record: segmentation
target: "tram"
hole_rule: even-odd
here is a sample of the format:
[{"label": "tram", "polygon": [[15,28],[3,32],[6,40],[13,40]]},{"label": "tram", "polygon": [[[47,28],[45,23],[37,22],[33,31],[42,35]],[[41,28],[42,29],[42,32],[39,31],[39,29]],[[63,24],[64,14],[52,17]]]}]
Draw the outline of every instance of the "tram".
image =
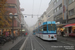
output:
[{"label": "tram", "polygon": [[43,22],[43,24],[42,24],[36,28],[35,33],[35,35],[39,37],[44,40],[52,40],[57,41],[57,33],[56,22],[54,21],[46,21],[48,22]]},{"label": "tram", "polygon": [[35,30],[33,30],[33,35],[35,35]]}]

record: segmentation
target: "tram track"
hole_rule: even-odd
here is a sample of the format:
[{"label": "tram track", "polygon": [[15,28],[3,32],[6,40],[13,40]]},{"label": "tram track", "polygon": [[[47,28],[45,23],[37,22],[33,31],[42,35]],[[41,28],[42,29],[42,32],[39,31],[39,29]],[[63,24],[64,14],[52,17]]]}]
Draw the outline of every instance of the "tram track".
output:
[{"label": "tram track", "polygon": [[[43,40],[38,38],[38,37],[31,35],[30,35],[24,46],[24,49],[22,50],[65,50],[67,49],[63,46],[71,46],[73,45],[69,45],[58,40],[58,42],[54,42],[44,41]],[[62,46],[62,47],[61,48],[61,46]],[[55,48],[56,47],[58,48]],[[60,47],[60,48],[59,49],[59,47]]]},{"label": "tram track", "polygon": [[[31,39],[31,44],[32,50],[39,50],[37,49],[42,50],[46,50],[46,48],[36,39],[34,38],[36,37],[31,36],[33,37],[29,39]],[[37,46],[35,46],[34,42],[35,44],[35,41]],[[37,47],[38,45],[38,49]],[[34,40],[33,41],[33,39],[34,39]]]}]

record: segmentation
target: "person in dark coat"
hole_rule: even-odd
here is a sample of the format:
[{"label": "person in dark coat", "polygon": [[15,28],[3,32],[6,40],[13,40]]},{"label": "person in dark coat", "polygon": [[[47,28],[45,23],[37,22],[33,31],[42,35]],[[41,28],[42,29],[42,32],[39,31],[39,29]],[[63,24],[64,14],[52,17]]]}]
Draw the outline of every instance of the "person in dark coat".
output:
[{"label": "person in dark coat", "polygon": [[74,34],[75,32],[75,28],[73,32]]},{"label": "person in dark coat", "polygon": [[61,36],[64,36],[64,32],[65,31],[61,30]]}]

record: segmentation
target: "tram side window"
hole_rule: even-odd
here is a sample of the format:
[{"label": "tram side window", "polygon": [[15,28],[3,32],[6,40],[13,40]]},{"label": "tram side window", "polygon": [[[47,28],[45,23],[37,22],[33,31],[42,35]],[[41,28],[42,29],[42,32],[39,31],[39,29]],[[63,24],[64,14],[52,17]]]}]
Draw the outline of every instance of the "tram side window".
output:
[{"label": "tram side window", "polygon": [[43,27],[42,26],[38,29],[41,31],[43,31]]},{"label": "tram side window", "polygon": [[43,26],[41,26],[41,31],[43,31]]},{"label": "tram side window", "polygon": [[40,26],[39,31],[41,31],[41,27]]},{"label": "tram side window", "polygon": [[47,31],[47,25],[44,25],[43,27],[43,31]]}]

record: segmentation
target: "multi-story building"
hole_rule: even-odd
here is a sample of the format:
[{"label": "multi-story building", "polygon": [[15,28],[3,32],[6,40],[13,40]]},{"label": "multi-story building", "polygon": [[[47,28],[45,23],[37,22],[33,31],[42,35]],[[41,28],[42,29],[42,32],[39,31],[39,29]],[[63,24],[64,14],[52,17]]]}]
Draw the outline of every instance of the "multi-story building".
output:
[{"label": "multi-story building", "polygon": [[[20,26],[21,15],[19,15],[20,14],[20,3],[19,3],[19,0],[7,0],[7,4],[8,6],[7,9],[9,11],[9,13],[12,13],[14,15],[17,13],[18,15],[16,19],[14,19],[14,25],[16,27],[18,26],[19,27]],[[16,20],[16,19],[18,19]],[[19,20],[17,21],[17,20]]]},{"label": "multi-story building", "polygon": [[68,0],[68,23],[65,27],[69,28],[68,29],[69,36],[75,36],[75,0]]},{"label": "multi-story building", "polygon": [[42,23],[47,21],[46,12],[45,12],[40,16],[42,17],[39,17],[38,23],[39,25],[42,24]]},{"label": "multi-story building", "polygon": [[6,4],[7,0],[0,0],[0,34],[2,34],[2,30],[8,27],[10,27],[10,23],[8,23],[12,21],[11,20],[7,15],[7,12],[9,12],[5,9],[7,5]]},{"label": "multi-story building", "polygon": [[53,4],[54,14],[54,19],[56,22],[60,22],[62,24],[66,24],[67,14],[67,0],[53,0]]},{"label": "multi-story building", "polygon": [[46,12],[44,12],[41,17],[42,17],[42,21],[45,22],[47,21]]},{"label": "multi-story building", "polygon": [[68,23],[70,24],[71,23],[75,23],[75,5],[74,7],[75,3],[75,0],[68,0]]},{"label": "multi-story building", "polygon": [[[7,10],[4,15],[7,16],[3,18],[7,20],[5,21],[9,21],[6,23],[11,25],[8,27],[6,27],[7,26],[9,25],[7,25],[4,27],[6,28],[2,28],[3,30],[4,35],[7,31],[8,32],[11,34],[12,27],[12,23],[14,28],[13,27],[14,30],[13,31],[14,35],[18,35],[20,32],[19,32],[21,28],[20,26],[21,24],[21,17],[20,13],[21,15],[20,8],[20,4],[19,0],[2,0],[2,1],[6,1],[5,4],[6,2],[4,9],[6,10],[3,10],[3,11]],[[16,19],[14,15],[13,24],[12,21],[11,23],[12,19],[10,21],[10,17],[9,14],[12,13],[13,15],[17,14],[18,15]],[[3,3],[5,2],[1,2]],[[17,32],[18,34],[16,34]]]},{"label": "multi-story building", "polygon": [[47,9],[46,12],[47,21],[54,21],[54,19],[53,14],[54,16],[53,11],[53,0],[51,0]]},{"label": "multi-story building", "polygon": [[[18,15],[16,19],[14,15],[14,21],[13,19],[14,23],[13,21],[14,27],[14,33],[18,32],[18,31],[21,27],[20,28],[21,22],[21,17],[20,13],[21,15],[20,8],[20,4],[19,0],[7,0],[7,5],[8,5],[7,9],[9,12],[10,13],[14,14],[13,15],[17,14]],[[11,25],[12,27],[12,22]]]}]

